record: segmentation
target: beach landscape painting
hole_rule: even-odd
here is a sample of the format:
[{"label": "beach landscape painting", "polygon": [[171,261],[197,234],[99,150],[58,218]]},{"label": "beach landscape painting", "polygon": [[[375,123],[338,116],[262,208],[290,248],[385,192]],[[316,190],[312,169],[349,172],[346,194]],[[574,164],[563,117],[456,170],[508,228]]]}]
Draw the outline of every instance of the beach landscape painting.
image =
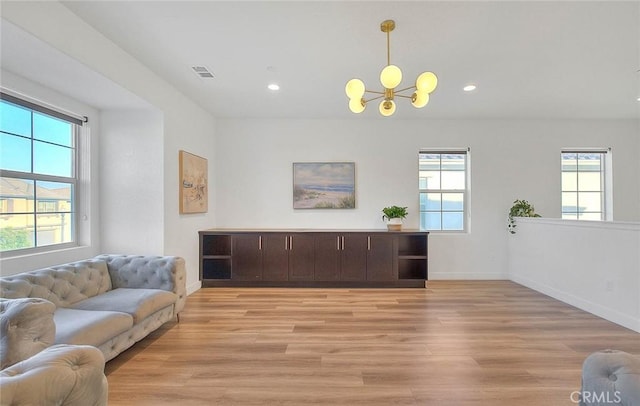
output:
[{"label": "beach landscape painting", "polygon": [[293,163],[293,209],[355,209],[355,162],[309,162],[307,163]]}]

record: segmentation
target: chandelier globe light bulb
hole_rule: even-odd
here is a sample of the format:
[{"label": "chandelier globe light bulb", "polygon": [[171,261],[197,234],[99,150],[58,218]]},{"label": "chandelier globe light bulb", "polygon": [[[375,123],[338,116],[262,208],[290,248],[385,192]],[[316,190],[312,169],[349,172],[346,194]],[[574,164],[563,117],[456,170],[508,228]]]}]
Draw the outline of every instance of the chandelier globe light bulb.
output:
[{"label": "chandelier globe light bulb", "polygon": [[349,103],[349,107],[352,112],[357,114],[362,112],[365,110],[366,104],[364,103],[364,99],[360,98],[352,98]]},{"label": "chandelier globe light bulb", "polygon": [[419,90],[415,92],[414,92],[412,96],[412,105],[417,108],[421,108],[427,105],[429,101],[429,93]]},{"label": "chandelier globe light bulb", "polygon": [[429,93],[433,92],[437,86],[438,81],[436,75],[432,72],[424,72],[418,76],[416,82],[416,86],[417,90],[422,91]]},{"label": "chandelier globe light bulb", "polygon": [[380,81],[383,86],[387,89],[393,89],[397,87],[400,83],[402,79],[402,73],[399,67],[392,65],[387,65],[381,72],[380,77]]},{"label": "chandelier globe light bulb", "polygon": [[345,87],[345,92],[347,96],[351,99],[361,99],[365,92],[365,86],[362,80],[355,78],[348,81]]},{"label": "chandelier globe light bulb", "polygon": [[379,106],[379,110],[382,115],[386,117],[390,116],[394,114],[396,109],[396,105],[394,101],[392,100],[388,100],[384,99],[386,100],[382,100]]}]

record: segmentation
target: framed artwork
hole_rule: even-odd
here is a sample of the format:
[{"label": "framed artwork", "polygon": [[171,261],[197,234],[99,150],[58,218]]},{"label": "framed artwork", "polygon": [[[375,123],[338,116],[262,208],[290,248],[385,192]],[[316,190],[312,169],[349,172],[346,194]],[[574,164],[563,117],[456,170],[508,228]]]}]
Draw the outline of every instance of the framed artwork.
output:
[{"label": "framed artwork", "polygon": [[355,162],[310,162],[308,163],[293,163],[293,209],[355,209]]},{"label": "framed artwork", "polygon": [[179,150],[179,177],[180,181],[179,190],[179,209],[181,214],[200,213],[206,213],[208,210],[208,164],[206,159],[182,150]]}]

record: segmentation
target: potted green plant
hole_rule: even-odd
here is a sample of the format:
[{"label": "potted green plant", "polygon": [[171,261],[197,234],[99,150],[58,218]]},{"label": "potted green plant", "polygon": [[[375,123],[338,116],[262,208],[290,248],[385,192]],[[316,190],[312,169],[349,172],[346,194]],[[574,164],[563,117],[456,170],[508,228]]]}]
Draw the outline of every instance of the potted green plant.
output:
[{"label": "potted green plant", "polygon": [[542,217],[535,212],[534,206],[525,200],[516,200],[512,203],[514,203],[509,212],[508,221],[508,230],[511,234],[515,234],[515,230],[516,226],[514,217]]},{"label": "potted green plant", "polygon": [[401,230],[402,226],[402,219],[406,218],[408,214],[407,207],[393,206],[382,208],[383,215],[382,219],[387,221],[387,227],[389,231],[397,231]]}]

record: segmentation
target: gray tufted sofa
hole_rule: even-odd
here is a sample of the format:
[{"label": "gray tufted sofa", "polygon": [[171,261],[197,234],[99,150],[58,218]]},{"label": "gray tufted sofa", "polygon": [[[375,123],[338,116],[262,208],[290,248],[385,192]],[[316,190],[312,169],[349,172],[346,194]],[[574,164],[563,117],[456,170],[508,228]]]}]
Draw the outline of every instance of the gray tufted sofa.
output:
[{"label": "gray tufted sofa", "polygon": [[26,298],[40,298],[51,302],[55,307],[53,318],[55,326],[54,344],[90,345],[99,348],[107,362],[179,314],[184,307],[186,299],[185,263],[183,258],[170,256],[145,256],[101,255],[94,258],[0,278],[0,297],[9,299]]},{"label": "gray tufted sofa", "polygon": [[601,350],[593,353],[586,358],[583,364],[582,375],[582,387],[580,395],[580,406],[586,406],[618,405],[623,406],[640,406],[640,358],[626,352],[614,350]]}]

